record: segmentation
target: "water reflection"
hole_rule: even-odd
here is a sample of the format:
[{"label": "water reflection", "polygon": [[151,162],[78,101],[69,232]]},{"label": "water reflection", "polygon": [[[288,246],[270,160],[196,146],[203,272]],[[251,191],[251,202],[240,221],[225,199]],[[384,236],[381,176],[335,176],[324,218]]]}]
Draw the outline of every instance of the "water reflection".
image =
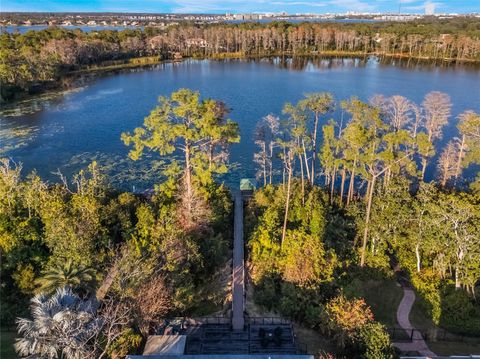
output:
[{"label": "water reflection", "polygon": [[[114,72],[71,77],[65,80],[68,90],[50,93],[2,107],[0,111],[0,155],[12,157],[15,161],[24,163],[25,174],[34,169],[45,179],[57,180],[53,173],[59,169],[69,176],[95,159],[106,166],[116,185],[131,189],[132,180],[137,188],[151,186],[161,169],[158,156],[150,156],[137,163],[127,159],[128,150],[120,140],[120,134],[141,125],[144,118],[155,105],[159,95],[166,95],[182,87],[198,90],[203,96],[222,99],[232,108],[231,118],[240,123],[242,142],[232,147],[231,161],[234,165],[231,173],[222,179],[235,185],[240,177],[251,177],[256,172],[252,160],[256,146],[252,138],[256,122],[268,113],[281,114],[283,105],[286,101],[297,102],[305,92],[330,91],[338,101],[355,95],[364,100],[379,92],[387,96],[398,94],[407,97],[416,103],[421,103],[426,93],[436,90],[446,92],[451,96],[454,107],[450,123],[445,128],[444,142],[457,135],[455,116],[468,109],[480,112],[480,71],[473,66],[451,65],[442,67],[401,59],[384,59],[373,57],[272,57],[263,59],[211,60],[187,60],[177,63],[168,62],[142,68],[119,70]],[[433,160],[429,178],[435,175],[435,164]]]},{"label": "water reflection", "polygon": [[414,69],[416,68],[436,70],[441,69],[450,69],[459,68],[467,70],[476,71],[480,70],[480,65],[476,63],[463,63],[447,62],[439,60],[434,61],[419,59],[370,56],[358,57],[344,57],[299,56],[295,57],[272,57],[255,60],[251,60],[270,64],[283,69],[302,71],[315,69],[318,70],[327,70],[347,68],[374,67],[389,67],[394,66],[409,69]]}]

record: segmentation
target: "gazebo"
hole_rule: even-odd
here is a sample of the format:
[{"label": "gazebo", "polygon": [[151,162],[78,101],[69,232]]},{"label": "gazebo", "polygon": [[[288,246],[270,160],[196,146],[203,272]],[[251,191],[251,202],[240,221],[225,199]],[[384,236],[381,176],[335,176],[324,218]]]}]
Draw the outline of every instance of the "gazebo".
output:
[{"label": "gazebo", "polygon": [[253,178],[242,178],[240,181],[240,190],[243,196],[244,195],[252,195],[254,190],[256,189],[256,180]]}]

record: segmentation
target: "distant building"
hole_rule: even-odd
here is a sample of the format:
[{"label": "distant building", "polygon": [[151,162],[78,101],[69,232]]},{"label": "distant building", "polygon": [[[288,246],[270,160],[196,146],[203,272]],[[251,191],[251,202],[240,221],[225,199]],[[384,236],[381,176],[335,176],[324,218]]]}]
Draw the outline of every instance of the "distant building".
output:
[{"label": "distant building", "polygon": [[435,7],[436,7],[435,3],[429,2],[428,1],[425,5],[425,15],[430,16],[434,15],[435,13]]},{"label": "distant building", "polygon": [[203,47],[201,48],[207,47],[208,44],[206,40],[201,38],[190,38],[192,39],[187,39],[185,42],[188,47]]},{"label": "distant building", "polygon": [[409,21],[414,20],[420,18],[420,16],[416,15],[380,15],[382,16],[378,16],[374,17],[375,20],[390,21]]}]

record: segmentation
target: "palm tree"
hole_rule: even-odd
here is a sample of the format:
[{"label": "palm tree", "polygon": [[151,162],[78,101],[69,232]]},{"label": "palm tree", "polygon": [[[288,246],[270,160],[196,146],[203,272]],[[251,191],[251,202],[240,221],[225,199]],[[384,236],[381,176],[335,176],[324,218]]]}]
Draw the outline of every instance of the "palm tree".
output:
[{"label": "palm tree", "polygon": [[74,289],[81,289],[87,291],[91,290],[92,288],[95,277],[95,271],[92,269],[79,264],[74,264],[72,260],[70,258],[65,262],[57,265],[43,272],[43,276],[37,279],[36,282],[39,292],[47,293],[52,293],[59,288],[68,286]]},{"label": "palm tree", "polygon": [[88,343],[101,331],[101,320],[95,316],[95,310],[91,301],[84,301],[69,288],[60,288],[50,297],[44,294],[38,294],[31,301],[32,320],[21,318],[17,318],[18,333],[23,337],[16,340],[15,349],[20,356],[26,356],[34,358],[62,358],[71,359],[90,358],[94,356],[93,347]]}]

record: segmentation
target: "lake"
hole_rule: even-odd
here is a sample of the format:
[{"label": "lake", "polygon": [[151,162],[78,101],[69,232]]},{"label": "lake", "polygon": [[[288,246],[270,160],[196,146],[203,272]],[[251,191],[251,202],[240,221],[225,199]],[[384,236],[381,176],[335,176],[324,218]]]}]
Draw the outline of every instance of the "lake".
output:
[{"label": "lake", "polygon": [[[384,63],[374,58],[364,59],[341,58],[329,59],[290,59],[285,61],[277,59],[216,61],[210,60],[188,60],[178,63],[166,63],[147,68],[124,71],[114,74],[107,74],[88,80],[67,91],[44,95],[3,107],[0,113],[0,155],[10,157],[23,165],[25,173],[35,169],[44,179],[55,180],[59,178],[53,173],[59,170],[69,177],[93,159],[105,165],[115,185],[122,188],[141,190],[150,187],[162,166],[153,155],[143,161],[135,162],[126,159],[128,149],[120,140],[120,134],[141,125],[144,118],[156,104],[157,97],[184,87],[200,91],[203,96],[223,100],[232,109],[230,117],[240,124],[242,141],[231,148],[232,171],[224,180],[229,184],[237,184],[240,177],[252,177],[256,173],[252,160],[255,147],[252,137],[256,123],[262,117],[270,113],[281,115],[283,104],[288,101],[296,102],[306,93],[317,91],[330,91],[338,101],[355,95],[365,100],[378,93],[388,96],[400,94],[419,104],[429,91],[442,91],[450,94],[454,106],[450,122],[444,129],[444,143],[456,135],[456,116],[468,108],[480,113],[480,72],[478,68],[463,66],[404,65],[396,61]],[[427,178],[434,176],[435,164],[431,163]]]},{"label": "lake", "polygon": [[[72,30],[79,29],[85,32],[97,31],[106,30],[117,30],[119,31],[127,29],[136,29],[138,28],[143,29],[143,27],[133,26],[103,26],[73,25],[58,25],[57,27],[68,30]],[[29,31],[38,31],[47,29],[52,27],[48,25],[18,25],[16,26],[4,26],[0,27],[0,32],[4,32],[13,33],[17,32],[23,34]]]},{"label": "lake", "polygon": [[[265,19],[249,20],[229,20],[224,22],[229,23],[237,23],[252,22],[267,23],[275,21],[286,21],[291,23],[314,22],[329,22],[352,23],[364,23],[377,22],[381,20],[367,19],[334,19],[312,18],[288,18],[284,19],[272,18],[263,18]],[[94,26],[82,25],[56,25],[60,28],[71,30],[79,29],[85,32],[108,30],[117,30],[119,31],[127,29],[143,29],[145,26],[130,26],[132,25],[124,26],[125,25],[119,26],[109,25],[105,26],[101,25]],[[46,25],[18,25],[14,26],[10,25],[8,26],[0,26],[0,32],[5,32],[12,33],[17,32],[23,34],[31,30],[38,31],[47,29],[52,26]]]}]

